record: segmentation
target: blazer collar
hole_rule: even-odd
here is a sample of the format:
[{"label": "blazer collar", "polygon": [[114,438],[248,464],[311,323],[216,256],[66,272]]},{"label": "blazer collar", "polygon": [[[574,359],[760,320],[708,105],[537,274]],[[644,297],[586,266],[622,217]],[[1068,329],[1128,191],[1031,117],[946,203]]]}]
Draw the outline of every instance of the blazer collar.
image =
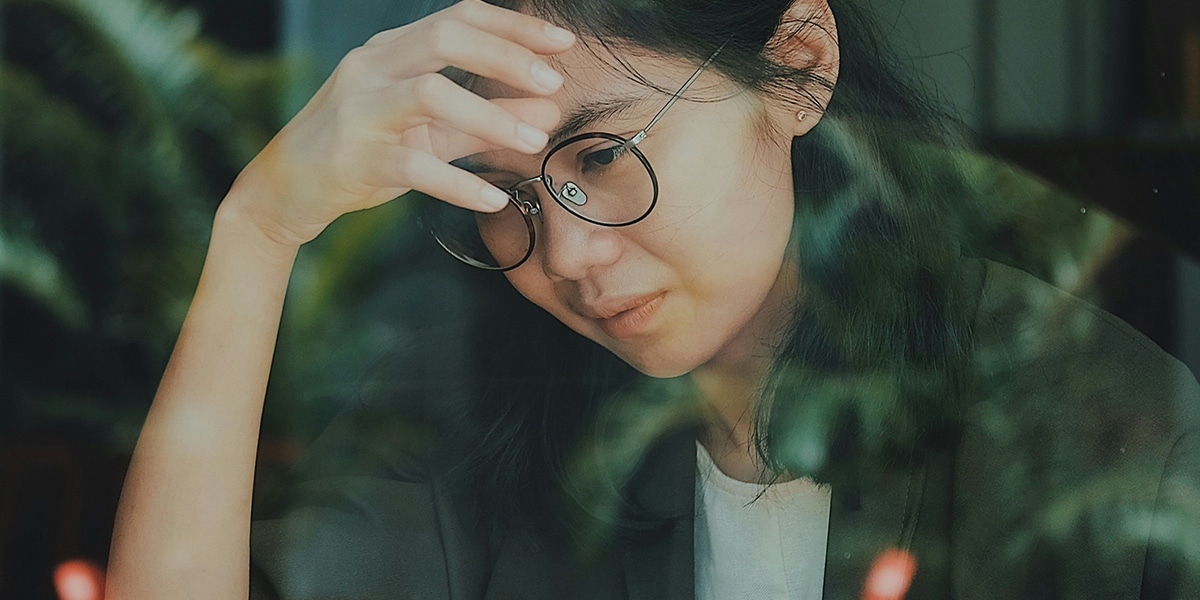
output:
[{"label": "blazer collar", "polygon": [[[875,558],[888,549],[903,549],[917,557],[918,567],[908,597],[941,598],[949,596],[948,556],[953,464],[953,451],[929,453],[923,460],[889,470],[870,486],[856,491],[833,489],[823,595],[826,600],[856,600],[862,597],[863,586]],[[622,558],[629,600],[694,600],[695,437],[694,428],[665,436],[651,450],[630,483],[631,499],[653,515],[668,515],[666,530],[652,539],[629,547]]]},{"label": "blazer collar", "polygon": [[630,483],[630,500],[652,517],[664,518],[665,529],[641,543],[631,545],[624,553],[623,561],[628,597],[632,600],[694,600],[694,513],[696,454],[695,449],[696,431],[689,428],[668,434],[652,447]]}]

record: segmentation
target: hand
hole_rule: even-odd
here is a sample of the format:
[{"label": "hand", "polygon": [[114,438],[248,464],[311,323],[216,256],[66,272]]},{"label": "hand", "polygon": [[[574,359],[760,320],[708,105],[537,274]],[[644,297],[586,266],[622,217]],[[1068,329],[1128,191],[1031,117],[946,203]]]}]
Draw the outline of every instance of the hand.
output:
[{"label": "hand", "polygon": [[341,214],[380,205],[412,189],[466,208],[494,212],[507,204],[507,195],[477,176],[447,164],[451,159],[507,147],[525,153],[540,153],[547,141],[547,132],[561,118],[556,104],[545,97],[483,99],[437,72],[450,65],[538,95],[553,94],[563,81],[539,56],[563,52],[575,42],[573,35],[540,19],[473,0],[465,0],[414,23],[375,35],[364,45],[349,52],[310,101],[244,169],[226,201],[276,243],[297,246],[313,239]]}]

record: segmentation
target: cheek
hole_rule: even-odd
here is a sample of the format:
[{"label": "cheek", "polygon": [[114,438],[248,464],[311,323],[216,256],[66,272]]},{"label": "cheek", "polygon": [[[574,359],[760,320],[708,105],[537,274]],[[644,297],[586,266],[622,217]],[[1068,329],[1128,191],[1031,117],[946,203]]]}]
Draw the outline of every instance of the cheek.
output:
[{"label": "cheek", "polygon": [[695,231],[699,226],[691,228],[695,233],[689,238],[703,242],[691,245],[680,268],[687,271],[692,290],[703,300],[722,307],[741,307],[736,312],[755,312],[765,292],[774,283],[784,259],[791,234],[794,209],[790,194],[784,196],[761,190],[758,195],[736,194],[721,200],[726,208],[720,218],[705,221],[704,231]]},{"label": "cheek", "polygon": [[647,245],[656,244],[651,252],[671,269],[682,286],[687,301],[676,324],[677,346],[690,348],[688,356],[678,357],[694,362],[715,354],[738,336],[764,307],[781,274],[791,238],[795,207],[789,153],[766,142],[749,148],[725,147],[720,152],[691,150],[681,156],[681,165],[703,164],[706,168],[678,169],[693,176],[666,182],[670,195],[664,197],[664,210],[657,235],[645,237]]},{"label": "cheek", "polygon": [[[688,278],[724,289],[738,285],[738,280],[775,269],[781,261],[791,234],[794,209],[789,151],[743,131],[719,127],[693,132],[689,140],[701,139],[663,157],[660,204],[640,239],[660,259],[685,271]],[[730,144],[735,139],[748,139],[745,144]]]}]

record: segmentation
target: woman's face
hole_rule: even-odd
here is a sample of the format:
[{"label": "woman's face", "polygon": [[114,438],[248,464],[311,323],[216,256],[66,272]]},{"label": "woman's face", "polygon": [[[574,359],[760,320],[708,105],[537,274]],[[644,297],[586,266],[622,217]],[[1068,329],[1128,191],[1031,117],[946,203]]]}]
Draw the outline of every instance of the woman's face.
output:
[{"label": "woman's face", "polygon": [[[794,206],[790,159],[790,137],[765,126],[767,114],[756,94],[740,90],[713,70],[706,70],[639,144],[659,180],[658,204],[645,220],[626,227],[603,227],[578,219],[538,189],[543,213],[534,218],[538,240],[529,261],[505,274],[518,291],[577,332],[600,344],[646,374],[665,377],[683,374],[714,360],[735,360],[758,351],[794,304],[796,291],[787,275],[795,269],[784,266],[792,225]],[[582,104],[611,99],[634,99],[629,108],[585,126],[582,131],[603,131],[629,137],[644,127],[671,96],[629,78],[625,72],[578,45],[555,59],[567,82],[552,99],[563,115],[572,115]],[[700,66],[671,59],[627,55],[622,57],[660,89],[675,91]],[[542,157],[498,150],[473,157],[493,171],[486,176],[514,181],[538,175]],[[488,97],[518,95],[515,91],[489,80],[477,90]]]}]

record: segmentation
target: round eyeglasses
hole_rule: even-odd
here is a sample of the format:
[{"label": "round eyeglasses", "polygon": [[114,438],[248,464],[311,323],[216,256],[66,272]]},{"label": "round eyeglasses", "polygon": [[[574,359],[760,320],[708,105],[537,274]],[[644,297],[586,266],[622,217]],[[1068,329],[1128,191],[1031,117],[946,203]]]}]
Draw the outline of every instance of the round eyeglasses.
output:
[{"label": "round eyeglasses", "polygon": [[659,185],[650,163],[637,146],[661,117],[680,97],[720,52],[719,47],[676,92],[645,127],[628,139],[611,133],[592,132],[575,135],[554,145],[543,160],[540,175],[511,184],[497,186],[509,195],[510,203],[497,213],[477,212],[421,195],[419,213],[422,221],[444,250],[466,264],[487,270],[506,271],[520,266],[532,255],[537,235],[534,219],[542,220],[542,208],[536,183],[559,205],[578,218],[599,226],[620,227],[634,224],[646,218],[657,204]]}]

